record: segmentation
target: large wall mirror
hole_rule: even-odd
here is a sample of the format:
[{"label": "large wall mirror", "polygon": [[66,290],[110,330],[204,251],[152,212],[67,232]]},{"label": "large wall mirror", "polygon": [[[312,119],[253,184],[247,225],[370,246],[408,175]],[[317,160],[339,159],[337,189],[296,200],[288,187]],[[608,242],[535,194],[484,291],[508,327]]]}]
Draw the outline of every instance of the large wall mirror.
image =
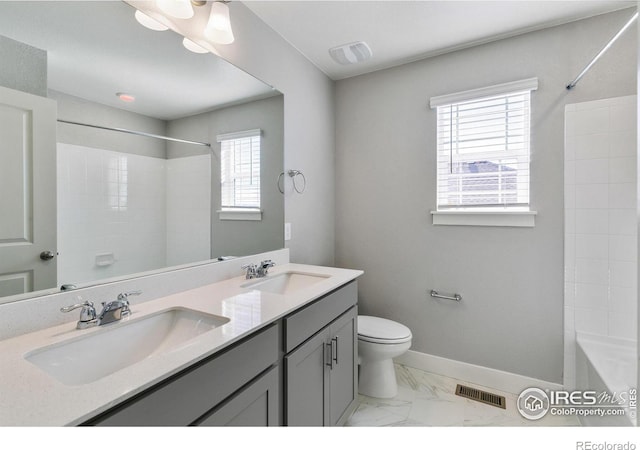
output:
[{"label": "large wall mirror", "polygon": [[[30,253],[25,257],[13,257],[19,240],[13,239],[3,221],[13,216],[11,204],[22,204],[11,183],[12,173],[28,173],[29,164],[12,167],[10,144],[0,142],[0,176],[0,205],[10,205],[0,215],[0,303],[46,294],[65,288],[78,288],[155,271],[283,248],[284,199],[278,188],[278,179],[283,170],[283,94],[211,53],[194,53],[183,47],[183,37],[171,31],[151,31],[134,20],[135,9],[124,2],[108,1],[1,1],[0,6],[0,86],[23,91],[19,83],[34,84],[35,94],[57,102],[55,160],[47,172],[52,174],[48,189],[56,206],[49,229],[56,228],[55,241],[45,246],[24,245]],[[247,208],[242,198],[229,200],[229,184],[241,194],[247,183],[253,184],[253,203]],[[36,72],[27,61],[34,58],[45,61]],[[40,277],[37,270],[46,268],[50,275]],[[10,115],[0,101],[0,114]],[[115,94],[124,93],[136,98],[122,98]],[[33,198],[25,188],[24,199]],[[221,150],[226,140],[229,149]]]}]

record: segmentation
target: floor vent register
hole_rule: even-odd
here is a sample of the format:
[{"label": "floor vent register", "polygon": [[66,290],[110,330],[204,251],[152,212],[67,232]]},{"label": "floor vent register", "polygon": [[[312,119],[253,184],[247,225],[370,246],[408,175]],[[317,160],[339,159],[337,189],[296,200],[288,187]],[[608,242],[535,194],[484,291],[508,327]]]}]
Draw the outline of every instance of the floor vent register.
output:
[{"label": "floor vent register", "polygon": [[478,389],[463,385],[459,384],[456,387],[456,395],[493,406],[503,409],[506,409],[506,400],[504,396],[500,396],[495,394]]}]

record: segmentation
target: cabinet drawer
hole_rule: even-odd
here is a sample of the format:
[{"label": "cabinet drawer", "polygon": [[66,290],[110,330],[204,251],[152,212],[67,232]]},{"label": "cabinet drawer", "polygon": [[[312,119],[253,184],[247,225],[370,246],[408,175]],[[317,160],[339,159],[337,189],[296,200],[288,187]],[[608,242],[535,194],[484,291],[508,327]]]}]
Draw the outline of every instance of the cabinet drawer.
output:
[{"label": "cabinet drawer", "polygon": [[289,352],[302,343],[315,333],[320,330],[337,317],[357,303],[357,282],[354,281],[311,304],[300,311],[284,319],[285,329],[285,353]]},{"label": "cabinet drawer", "polygon": [[101,416],[88,424],[105,426],[184,426],[190,424],[210,410],[278,360],[280,353],[280,325],[276,324],[246,340],[217,356],[168,380],[159,387],[155,388]]}]

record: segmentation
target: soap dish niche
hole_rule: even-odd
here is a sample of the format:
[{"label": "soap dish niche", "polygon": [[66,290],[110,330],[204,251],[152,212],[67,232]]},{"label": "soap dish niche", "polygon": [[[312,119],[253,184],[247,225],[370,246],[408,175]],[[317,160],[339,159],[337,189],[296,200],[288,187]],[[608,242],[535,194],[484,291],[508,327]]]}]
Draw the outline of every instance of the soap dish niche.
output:
[{"label": "soap dish niche", "polygon": [[107,252],[105,253],[100,253],[95,255],[95,265],[99,267],[104,267],[109,266],[115,263],[116,261],[115,257],[113,252]]}]

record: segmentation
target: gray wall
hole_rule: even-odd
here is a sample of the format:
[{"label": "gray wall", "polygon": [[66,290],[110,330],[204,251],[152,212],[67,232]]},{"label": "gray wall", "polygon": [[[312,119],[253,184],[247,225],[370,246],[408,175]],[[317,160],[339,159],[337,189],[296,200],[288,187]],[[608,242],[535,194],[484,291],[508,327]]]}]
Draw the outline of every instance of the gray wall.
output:
[{"label": "gray wall", "polygon": [[[166,123],[161,120],[92,102],[56,91],[47,89],[47,52],[0,35],[0,59],[2,66],[0,73],[0,85],[10,88],[57,100],[58,118],[68,120],[104,126],[124,128],[162,135],[166,134]],[[117,151],[126,151],[136,154],[162,158],[166,158],[166,147],[164,141],[103,130],[66,124],[57,124],[57,141],[72,144],[81,145]]]},{"label": "gray wall", "polygon": [[[49,89],[48,97],[57,101],[59,119],[108,127],[120,128],[161,135],[166,135],[166,122],[162,120],[93,102]],[[167,153],[165,141],[158,139],[118,132],[62,123],[58,123],[57,132],[57,142],[79,145],[152,157],[165,158]]]},{"label": "gray wall", "polygon": [[11,39],[0,35],[0,60],[2,63],[2,70],[0,70],[0,86],[4,86],[9,88],[41,96],[46,97],[47,93],[47,55],[45,51]]},{"label": "gray wall", "polygon": [[[306,191],[301,195],[294,192],[288,176],[285,191],[285,221],[292,223],[292,239],[284,244],[290,248],[291,260],[295,262],[330,265],[334,264],[335,210],[335,143],[333,82],[295,49],[240,2],[231,2],[229,6],[236,40],[233,44],[218,46],[218,54],[233,64],[274,87],[284,94],[285,142],[285,168],[303,170],[308,182]],[[184,28],[181,33],[188,35],[193,32]]]},{"label": "gray wall", "polygon": [[[233,64],[265,82],[284,94],[284,120],[285,170],[294,169],[303,171],[307,180],[307,188],[303,195],[295,193],[288,176],[285,191],[285,222],[292,222],[292,239],[284,244],[290,248],[291,262],[327,265],[334,265],[335,215],[335,148],[334,83],[295,49],[240,2],[231,2],[229,5],[235,39],[233,44],[217,46],[218,54]],[[185,26],[181,31],[186,35],[193,35],[194,31]]]},{"label": "gray wall", "polygon": [[[213,152],[211,173],[212,179],[211,255],[215,257],[228,255],[239,256],[259,253],[283,247],[283,228],[284,206],[283,195],[278,191],[276,183],[278,176],[283,170],[284,123],[283,110],[283,95],[267,98],[169,122],[168,133],[173,137],[211,142]],[[261,188],[263,216],[261,221],[238,221],[220,220],[217,212],[221,207],[220,203],[221,197],[219,180],[220,168],[220,146],[216,141],[216,135],[221,134],[258,128],[262,130],[261,147]],[[168,158],[198,154],[209,149],[185,144],[168,143]]]},{"label": "gray wall", "polygon": [[[636,93],[636,30],[628,31],[570,93],[564,88],[633,14],[629,9],[412,63],[407,65],[341,81],[336,83],[336,261],[339,266],[363,269],[365,273],[359,283],[361,313],[384,316],[405,323],[414,334],[412,350],[555,382],[562,383],[563,351],[563,187],[564,104]],[[436,150],[435,111],[428,108],[429,97],[537,76],[540,88],[532,94],[531,204],[538,213],[535,229],[506,228],[433,226],[429,211],[436,209]],[[465,299],[460,303],[432,300],[428,295],[429,289],[461,293]]]}]

